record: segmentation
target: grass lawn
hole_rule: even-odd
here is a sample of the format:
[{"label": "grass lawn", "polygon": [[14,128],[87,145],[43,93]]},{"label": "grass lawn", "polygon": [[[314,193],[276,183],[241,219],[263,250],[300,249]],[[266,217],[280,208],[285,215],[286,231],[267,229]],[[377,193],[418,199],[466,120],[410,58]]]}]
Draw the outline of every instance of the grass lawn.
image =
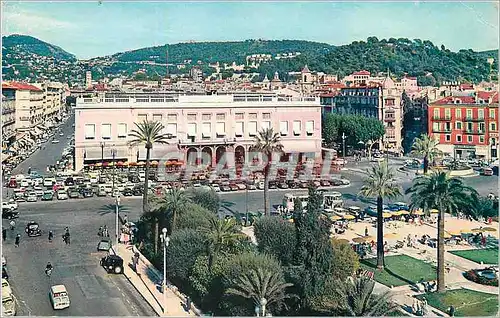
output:
[{"label": "grass lawn", "polygon": [[433,293],[417,296],[420,300],[425,297],[429,305],[438,309],[448,314],[448,309],[452,304],[455,308],[455,316],[493,316],[497,314],[498,310],[498,295],[484,293],[467,289],[459,289],[442,292],[444,293]]},{"label": "grass lawn", "polygon": [[422,279],[429,281],[436,279],[436,271],[435,267],[422,261],[406,255],[385,256],[385,268],[383,271],[379,271],[376,267],[376,258],[361,260],[360,263],[361,268],[374,272],[374,279],[378,282],[387,286],[399,286],[413,284]]},{"label": "grass lawn", "polygon": [[470,260],[479,264],[482,262],[485,264],[498,264],[499,253],[498,248],[488,248],[486,249],[475,249],[471,250],[451,251],[449,252],[455,255]]}]

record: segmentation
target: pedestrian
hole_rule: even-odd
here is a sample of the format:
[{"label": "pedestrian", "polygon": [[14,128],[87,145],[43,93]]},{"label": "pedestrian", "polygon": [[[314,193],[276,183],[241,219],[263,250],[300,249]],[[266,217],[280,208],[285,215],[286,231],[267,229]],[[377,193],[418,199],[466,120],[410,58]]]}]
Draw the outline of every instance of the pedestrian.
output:
[{"label": "pedestrian", "polygon": [[125,215],[123,220],[124,224],[127,224],[128,223],[128,219],[127,215]]},{"label": "pedestrian", "polygon": [[15,246],[16,248],[19,247],[20,239],[21,236],[19,235],[21,234],[17,234],[15,240]]},{"label": "pedestrian", "polygon": [[98,236],[102,237],[103,235],[103,228],[104,227],[100,226],[98,232]]},{"label": "pedestrian", "polygon": [[448,312],[449,310],[449,316],[454,317],[455,311],[455,307],[452,305],[450,306]]},{"label": "pedestrian", "polygon": [[16,221],[12,220],[10,222],[10,229],[13,231],[15,228],[15,222]]},{"label": "pedestrian", "polygon": [[368,229],[366,225],[365,230],[365,237],[369,236],[368,235]]},{"label": "pedestrian", "polygon": [[50,231],[49,230],[48,237],[49,242],[52,242],[53,237],[53,233],[54,232]]},{"label": "pedestrian", "polygon": [[2,229],[2,236],[4,242],[6,239],[7,232],[6,229]]}]

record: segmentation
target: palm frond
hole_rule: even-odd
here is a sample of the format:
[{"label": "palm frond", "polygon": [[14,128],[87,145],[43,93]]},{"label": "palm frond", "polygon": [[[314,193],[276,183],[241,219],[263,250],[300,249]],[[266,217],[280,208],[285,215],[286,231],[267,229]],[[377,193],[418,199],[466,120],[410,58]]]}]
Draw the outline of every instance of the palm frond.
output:
[{"label": "palm frond", "polygon": [[129,134],[129,136],[132,139],[127,142],[131,146],[135,146],[143,144],[148,148],[152,147],[152,145],[156,143],[161,144],[168,144],[168,140],[172,137],[168,134],[161,133],[165,127],[159,122],[155,122],[146,120],[139,123],[135,123],[136,128],[132,130]]}]

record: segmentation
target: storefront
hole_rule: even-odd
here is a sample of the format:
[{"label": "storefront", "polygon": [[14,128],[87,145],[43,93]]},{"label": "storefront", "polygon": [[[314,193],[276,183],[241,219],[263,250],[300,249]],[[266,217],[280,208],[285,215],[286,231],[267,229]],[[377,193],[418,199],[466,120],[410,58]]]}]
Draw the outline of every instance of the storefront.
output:
[{"label": "storefront", "polygon": [[472,145],[455,145],[454,148],[454,158],[459,159],[463,159],[476,158],[476,146]]}]

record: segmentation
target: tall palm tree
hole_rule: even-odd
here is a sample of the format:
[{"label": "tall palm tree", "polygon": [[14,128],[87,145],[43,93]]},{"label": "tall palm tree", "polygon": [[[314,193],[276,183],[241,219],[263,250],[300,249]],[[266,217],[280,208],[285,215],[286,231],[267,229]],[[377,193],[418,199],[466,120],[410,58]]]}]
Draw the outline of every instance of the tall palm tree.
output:
[{"label": "tall palm tree", "polygon": [[160,144],[168,144],[167,140],[171,138],[171,135],[162,133],[164,126],[160,122],[144,120],[143,122],[139,123],[135,123],[136,129],[134,129],[128,134],[132,139],[127,143],[131,146],[136,146],[144,144],[146,151],[146,155],[145,176],[143,194],[143,213],[149,213],[148,190],[149,175],[150,163],[151,149],[155,143]]},{"label": "tall palm tree", "polygon": [[438,156],[443,153],[436,147],[439,145],[439,141],[433,137],[431,137],[427,134],[425,134],[420,137],[415,139],[410,153],[414,155],[423,156],[424,166],[424,174],[427,174],[429,167],[429,162],[431,162]]},{"label": "tall palm tree", "polygon": [[176,220],[178,215],[187,209],[188,204],[192,203],[190,195],[186,192],[179,188],[175,187],[170,189],[161,197],[155,200],[157,207],[154,214],[156,215],[155,222],[155,250],[156,252],[158,247],[159,229],[159,225],[160,221],[166,221],[166,216],[168,216],[170,221],[168,228],[169,234],[171,234],[175,228],[176,224]]},{"label": "tall palm tree", "polygon": [[264,168],[264,207],[265,215],[270,215],[269,192],[269,171],[273,153],[283,153],[283,145],[281,144],[280,135],[279,133],[275,133],[272,128],[267,128],[259,131],[254,141],[254,149],[261,152],[262,154],[267,156],[267,162]]},{"label": "tall palm tree", "polygon": [[216,257],[223,251],[236,245],[239,239],[243,238],[244,234],[240,232],[239,227],[235,219],[219,219],[213,218],[209,220],[209,225],[206,227],[201,229],[201,231],[206,237],[206,242],[209,258],[209,269],[211,270]]},{"label": "tall palm tree", "polygon": [[337,293],[340,300],[340,307],[345,316],[386,316],[390,313],[395,311],[398,305],[390,301],[390,292],[387,291],[379,295],[374,295],[373,293],[375,282],[367,277],[363,276],[361,277],[348,277],[345,283],[339,283],[340,288]]},{"label": "tall palm tree", "polygon": [[474,211],[474,207],[478,199],[478,194],[476,190],[464,184],[462,180],[458,178],[450,177],[449,173],[436,171],[430,174],[417,177],[410,188],[406,190],[406,194],[410,194],[410,209],[421,208],[425,210],[434,209],[438,209],[438,244],[437,253],[438,267],[437,271],[438,281],[438,291],[444,291],[445,287],[444,265],[444,253],[445,213],[454,214],[461,211],[465,212]]},{"label": "tall palm tree", "polygon": [[381,270],[384,266],[384,252],[383,229],[383,202],[385,198],[390,199],[394,199],[402,194],[399,187],[395,182],[393,170],[388,167],[388,163],[384,161],[372,167],[368,172],[368,177],[364,179],[363,184],[360,190],[359,194],[366,197],[375,197],[377,200],[377,267]]},{"label": "tall palm tree", "polygon": [[239,277],[231,281],[229,285],[233,286],[227,290],[226,294],[238,296],[253,300],[255,305],[259,305],[263,298],[267,301],[266,307],[275,304],[280,305],[285,299],[293,297],[294,295],[285,293],[287,288],[294,285],[290,283],[286,283],[281,272],[276,270],[269,269],[257,268],[241,274]]}]

